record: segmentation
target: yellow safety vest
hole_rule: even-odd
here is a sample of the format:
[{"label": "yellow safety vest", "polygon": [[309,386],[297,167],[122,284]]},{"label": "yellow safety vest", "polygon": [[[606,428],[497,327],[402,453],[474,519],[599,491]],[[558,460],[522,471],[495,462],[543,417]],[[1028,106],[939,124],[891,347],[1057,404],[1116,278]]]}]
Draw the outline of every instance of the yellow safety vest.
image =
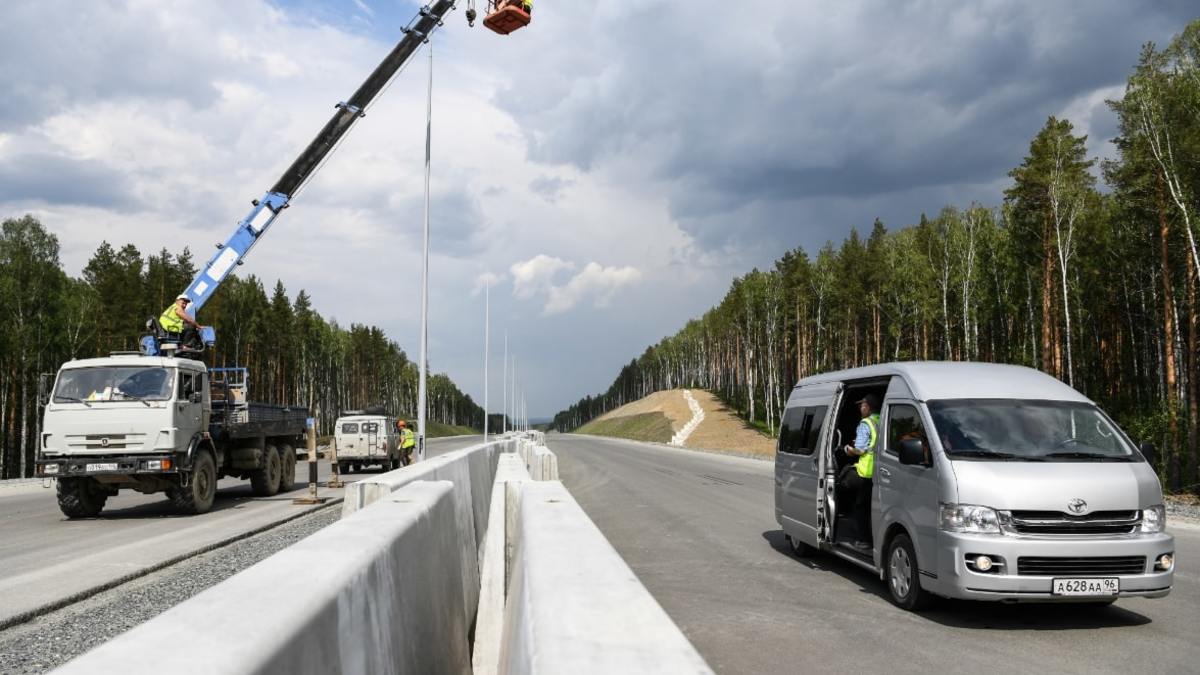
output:
[{"label": "yellow safety vest", "polygon": [[862,420],[868,425],[870,433],[867,450],[859,458],[855,466],[857,475],[864,479],[870,479],[873,477],[874,461],[874,452],[877,440],[877,431],[879,420],[879,414],[873,414]]},{"label": "yellow safety vest", "polygon": [[415,436],[412,430],[406,428],[401,431],[402,440],[401,449],[407,449],[415,446]]},{"label": "yellow safety vest", "polygon": [[173,303],[162,312],[159,318],[159,322],[163,329],[172,333],[179,333],[183,332],[184,322],[176,313],[176,304]]}]

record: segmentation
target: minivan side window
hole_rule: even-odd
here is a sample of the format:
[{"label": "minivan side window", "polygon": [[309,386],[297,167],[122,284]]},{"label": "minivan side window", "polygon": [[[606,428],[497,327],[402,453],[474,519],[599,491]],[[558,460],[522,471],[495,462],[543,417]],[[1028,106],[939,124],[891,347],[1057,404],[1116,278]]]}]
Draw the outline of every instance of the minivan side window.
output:
[{"label": "minivan side window", "polygon": [[359,425],[356,423],[343,423],[342,428],[342,433],[349,434],[354,433],[358,433],[359,429]]},{"label": "minivan side window", "polygon": [[827,406],[790,407],[785,413],[780,432],[779,451],[792,454],[811,455],[816,449],[826,414]]},{"label": "minivan side window", "polygon": [[906,404],[889,405],[887,440],[886,451],[894,456],[898,454],[900,441],[905,439],[916,438],[920,440],[925,451],[927,461],[929,456],[929,441],[920,414],[914,406]]}]

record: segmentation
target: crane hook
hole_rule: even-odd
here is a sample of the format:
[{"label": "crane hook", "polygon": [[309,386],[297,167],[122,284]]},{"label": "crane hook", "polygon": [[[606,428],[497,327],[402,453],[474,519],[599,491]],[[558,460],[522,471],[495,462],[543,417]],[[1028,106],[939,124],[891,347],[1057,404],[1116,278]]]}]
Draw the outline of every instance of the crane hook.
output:
[{"label": "crane hook", "polygon": [[468,0],[468,7],[465,14],[468,22],[469,27],[473,27],[477,14],[474,6],[475,4],[474,0]]}]

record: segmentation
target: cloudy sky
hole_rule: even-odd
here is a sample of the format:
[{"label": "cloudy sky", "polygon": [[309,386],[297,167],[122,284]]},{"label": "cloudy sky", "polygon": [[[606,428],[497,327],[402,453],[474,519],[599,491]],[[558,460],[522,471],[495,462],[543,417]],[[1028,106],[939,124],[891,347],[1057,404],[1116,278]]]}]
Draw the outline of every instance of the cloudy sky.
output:
[{"label": "cloudy sky", "polygon": [[[539,1],[533,26],[504,38],[465,23],[464,0],[435,39],[430,360],[482,400],[483,283],[492,283],[493,409],[499,408],[502,345],[506,329],[533,415],[550,415],[579,397],[606,389],[621,365],[719,300],[734,276],[770,263],[789,247],[816,248],[878,218],[901,227],[947,204],[998,203],[1007,177],[1048,115],[1066,116],[1087,135],[1092,154],[1106,155],[1115,124],[1103,101],[1118,95],[1143,42],[1165,43],[1197,14],[1191,2],[1103,0],[1068,2],[851,1],[717,2],[713,0]],[[65,269],[76,276],[101,241],[136,244],[143,252],[188,247],[205,259],[332,114],[391,48],[417,6],[407,0],[4,0],[0,13],[0,218],[34,213],[60,238]],[[242,271],[310,292],[324,316],[379,325],[417,356],[426,61],[424,50],[404,71],[248,259]]]}]

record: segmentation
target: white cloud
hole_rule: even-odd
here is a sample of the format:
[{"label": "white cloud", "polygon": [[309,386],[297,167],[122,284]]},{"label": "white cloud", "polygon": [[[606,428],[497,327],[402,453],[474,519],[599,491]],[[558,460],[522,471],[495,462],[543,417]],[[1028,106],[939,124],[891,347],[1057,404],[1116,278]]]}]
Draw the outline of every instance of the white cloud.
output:
[{"label": "white cloud", "polygon": [[528,299],[543,291],[549,291],[553,286],[554,276],[561,271],[574,269],[575,264],[562,259],[542,254],[536,256],[526,261],[513,264],[509,269],[513,279],[513,295],[519,299]]},{"label": "white cloud", "polygon": [[618,290],[641,279],[640,271],[632,267],[605,267],[595,262],[590,262],[582,271],[570,279],[566,285],[549,289],[547,302],[543,309],[543,315],[547,316],[566,312],[588,297],[594,298],[594,307],[607,307]]}]

